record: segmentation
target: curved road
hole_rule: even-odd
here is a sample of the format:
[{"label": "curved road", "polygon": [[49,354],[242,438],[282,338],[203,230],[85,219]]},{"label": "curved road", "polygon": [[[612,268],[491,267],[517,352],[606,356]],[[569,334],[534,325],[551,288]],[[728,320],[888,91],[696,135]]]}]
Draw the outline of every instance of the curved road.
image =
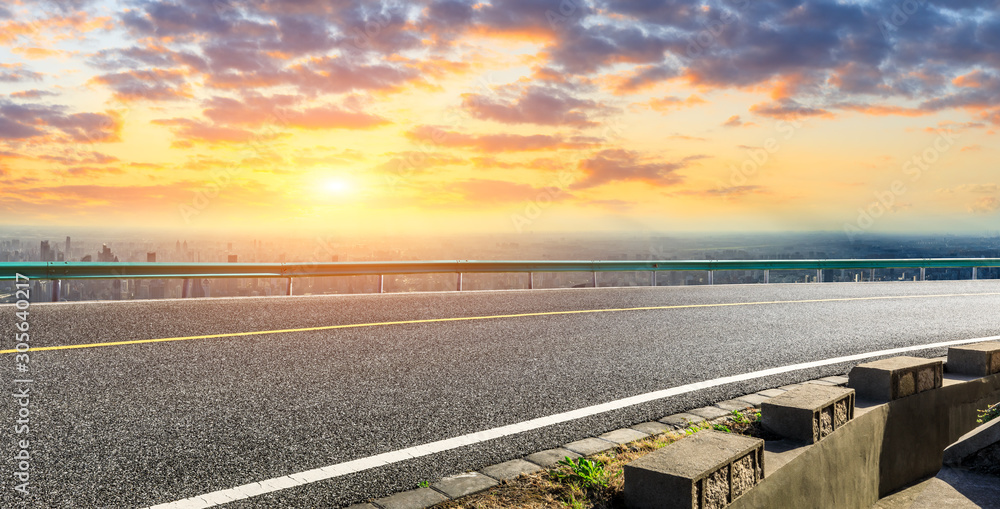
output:
[{"label": "curved road", "polygon": [[[24,497],[14,492],[9,472],[13,470],[15,399],[2,398],[3,487],[0,507],[131,507],[155,505],[690,383],[774,367],[898,347],[1000,334],[1000,281],[767,285],[589,289],[43,304],[32,304],[29,317],[33,348],[31,363],[31,495]],[[340,506],[414,487],[420,482],[492,464],[616,428],[774,386],[845,372],[850,365],[833,365],[707,389],[234,502],[225,507],[295,507]],[[4,350],[13,347],[14,306],[0,306]],[[13,354],[0,354],[0,373],[8,391],[16,374]],[[941,349],[917,354],[942,355]]]}]

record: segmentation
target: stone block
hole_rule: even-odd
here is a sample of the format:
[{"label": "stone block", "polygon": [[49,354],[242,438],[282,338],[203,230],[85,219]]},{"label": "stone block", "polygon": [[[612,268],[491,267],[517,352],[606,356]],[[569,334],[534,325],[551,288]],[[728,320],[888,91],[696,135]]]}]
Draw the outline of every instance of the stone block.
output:
[{"label": "stone block", "polygon": [[759,407],[759,405],[765,401],[771,398],[770,397],[757,394],[749,394],[747,395],[741,396],[736,400],[742,401],[753,407]]},{"label": "stone block", "polygon": [[446,501],[449,499],[442,494],[429,488],[420,488],[418,489],[399,493],[383,498],[375,500],[375,504],[386,509],[423,509]]},{"label": "stone block", "polygon": [[567,457],[574,459],[581,457],[581,455],[569,450],[561,448],[555,448],[534,453],[525,457],[526,460],[546,468],[550,468],[556,465],[561,460]]},{"label": "stone block", "polygon": [[530,474],[542,470],[541,466],[522,459],[517,459],[486,467],[480,470],[484,474],[497,480],[508,480],[516,478],[523,474]]},{"label": "stone block", "polygon": [[659,422],[679,428],[685,428],[692,424],[696,424],[705,421],[703,417],[689,413],[678,413],[659,419]]},{"label": "stone block", "polygon": [[650,422],[646,422],[635,424],[631,428],[650,435],[657,435],[671,430],[675,427],[658,422],[652,421]]},{"label": "stone block", "polygon": [[737,411],[743,411],[747,409],[749,405],[746,402],[738,400],[726,400],[718,403],[717,402],[715,406],[720,408],[728,412]]},{"label": "stone block", "polygon": [[711,431],[702,431],[667,446],[627,464],[624,468],[624,495],[626,506],[632,509],[720,509],[740,497],[763,479],[764,471],[763,440],[734,434]]},{"label": "stone block", "polygon": [[1000,373],[1000,342],[986,342],[952,347],[948,348],[947,367],[949,373],[953,373],[981,377]]},{"label": "stone block", "polygon": [[725,411],[720,408],[712,406],[713,407],[703,407],[690,410],[687,412],[698,416],[705,420],[711,421],[717,419],[729,416],[730,412]]},{"label": "stone block", "polygon": [[584,456],[588,456],[609,450],[615,447],[617,444],[598,438],[588,438],[565,444],[563,447],[568,450],[576,452]]},{"label": "stone block", "polygon": [[838,387],[808,384],[762,403],[761,412],[762,423],[765,428],[786,438],[807,443],[815,443],[829,435],[853,419],[855,404],[855,390]]},{"label": "stone block", "polygon": [[941,387],[943,380],[943,361],[901,356],[857,365],[849,374],[849,387],[855,389],[858,397],[878,401],[891,401]]},{"label": "stone block", "polygon": [[443,478],[431,487],[445,494],[450,498],[455,499],[482,491],[497,485],[499,483],[494,479],[478,472],[469,472]]},{"label": "stone block", "polygon": [[613,431],[598,436],[598,438],[621,445],[648,437],[650,435],[633,429],[626,428]]}]

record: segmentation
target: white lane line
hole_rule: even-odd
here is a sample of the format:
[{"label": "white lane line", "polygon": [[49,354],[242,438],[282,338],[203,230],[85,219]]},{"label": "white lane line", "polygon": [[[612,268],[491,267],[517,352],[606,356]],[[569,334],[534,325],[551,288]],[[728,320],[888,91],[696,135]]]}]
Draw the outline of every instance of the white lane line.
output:
[{"label": "white lane line", "polygon": [[211,507],[235,500],[239,500],[346,475],[504,437],[661,399],[726,384],[751,380],[806,369],[916,351],[996,340],[1000,340],[1000,335],[980,338],[957,340],[890,349],[802,363],[703,381],[639,395],[495,428],[314,469],[209,493],[198,496],[153,506],[149,509],[198,509]]}]

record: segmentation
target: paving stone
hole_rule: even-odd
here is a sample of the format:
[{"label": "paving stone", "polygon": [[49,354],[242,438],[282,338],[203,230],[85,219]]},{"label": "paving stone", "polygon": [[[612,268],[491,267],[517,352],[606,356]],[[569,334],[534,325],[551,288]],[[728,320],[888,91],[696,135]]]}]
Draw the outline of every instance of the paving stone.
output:
[{"label": "paving stone", "polygon": [[585,456],[599,453],[613,448],[617,444],[598,438],[593,437],[572,442],[564,445],[564,448],[578,453]]},{"label": "paving stone", "polygon": [[780,395],[788,391],[785,389],[767,389],[769,390],[760,391],[756,394],[763,396],[768,397],[775,397]]},{"label": "paving stone", "polygon": [[781,389],[787,391],[799,387],[804,384],[799,383],[801,384],[791,384],[779,387],[779,389]]},{"label": "paving stone", "polygon": [[429,488],[420,488],[418,489],[399,493],[383,498],[375,500],[375,504],[385,509],[423,509],[448,500],[443,494]]},{"label": "paving stone", "polygon": [[652,421],[650,422],[646,422],[633,425],[631,428],[650,435],[657,435],[674,429],[673,426],[658,422]]},{"label": "paving stone", "polygon": [[470,472],[446,477],[431,486],[444,493],[450,498],[455,499],[485,490],[498,484],[496,480],[481,473],[477,472]]},{"label": "paving stone", "polygon": [[633,429],[625,428],[606,433],[598,436],[598,438],[612,442],[621,445],[648,437],[650,435]]},{"label": "paving stone", "polygon": [[541,466],[522,459],[517,459],[486,467],[480,470],[484,474],[497,480],[508,480],[516,478],[522,474],[530,474],[542,470]]},{"label": "paving stone", "polygon": [[715,406],[720,408],[728,412],[737,411],[741,411],[746,410],[747,406],[748,406],[746,402],[741,401],[737,400],[727,400],[715,404]]},{"label": "paving stone", "polygon": [[820,379],[816,379],[818,380],[810,380],[805,382],[805,384],[813,385],[828,386],[836,386],[837,384],[832,382]]},{"label": "paving stone", "polygon": [[360,503],[362,504],[356,504],[348,507],[345,509],[378,509],[375,505],[368,503]]},{"label": "paving stone", "polygon": [[728,416],[730,413],[717,407],[703,407],[690,410],[689,413],[699,416],[706,420],[713,420]]},{"label": "paving stone", "polygon": [[737,398],[737,400],[745,402],[755,407],[759,407],[759,405],[771,398],[769,397],[758,394],[750,394]]},{"label": "paving stone", "polygon": [[685,428],[692,424],[699,423],[705,420],[703,417],[688,413],[678,413],[659,419],[659,422],[681,428]]},{"label": "paving stone", "polygon": [[825,377],[818,380],[828,381],[837,385],[845,385],[849,382],[849,378],[845,376],[832,376],[828,377]]},{"label": "paving stone", "polygon": [[538,452],[525,457],[526,460],[546,468],[550,468],[556,465],[561,460],[568,456],[572,459],[581,457],[581,455],[569,450],[561,448],[555,448]]}]

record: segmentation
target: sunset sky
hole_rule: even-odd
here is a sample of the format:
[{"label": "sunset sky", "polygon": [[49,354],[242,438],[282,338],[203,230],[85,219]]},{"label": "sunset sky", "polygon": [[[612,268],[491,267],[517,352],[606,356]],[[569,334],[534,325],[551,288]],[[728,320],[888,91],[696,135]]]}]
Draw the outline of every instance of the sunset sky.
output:
[{"label": "sunset sky", "polygon": [[996,134],[1000,119],[1000,2],[956,0],[810,1],[707,0],[703,2],[542,0],[359,2],[348,0],[12,0],[0,5],[0,223],[11,225],[106,225],[155,228],[280,230],[294,228],[376,232],[713,231],[980,232],[1000,229]]}]

